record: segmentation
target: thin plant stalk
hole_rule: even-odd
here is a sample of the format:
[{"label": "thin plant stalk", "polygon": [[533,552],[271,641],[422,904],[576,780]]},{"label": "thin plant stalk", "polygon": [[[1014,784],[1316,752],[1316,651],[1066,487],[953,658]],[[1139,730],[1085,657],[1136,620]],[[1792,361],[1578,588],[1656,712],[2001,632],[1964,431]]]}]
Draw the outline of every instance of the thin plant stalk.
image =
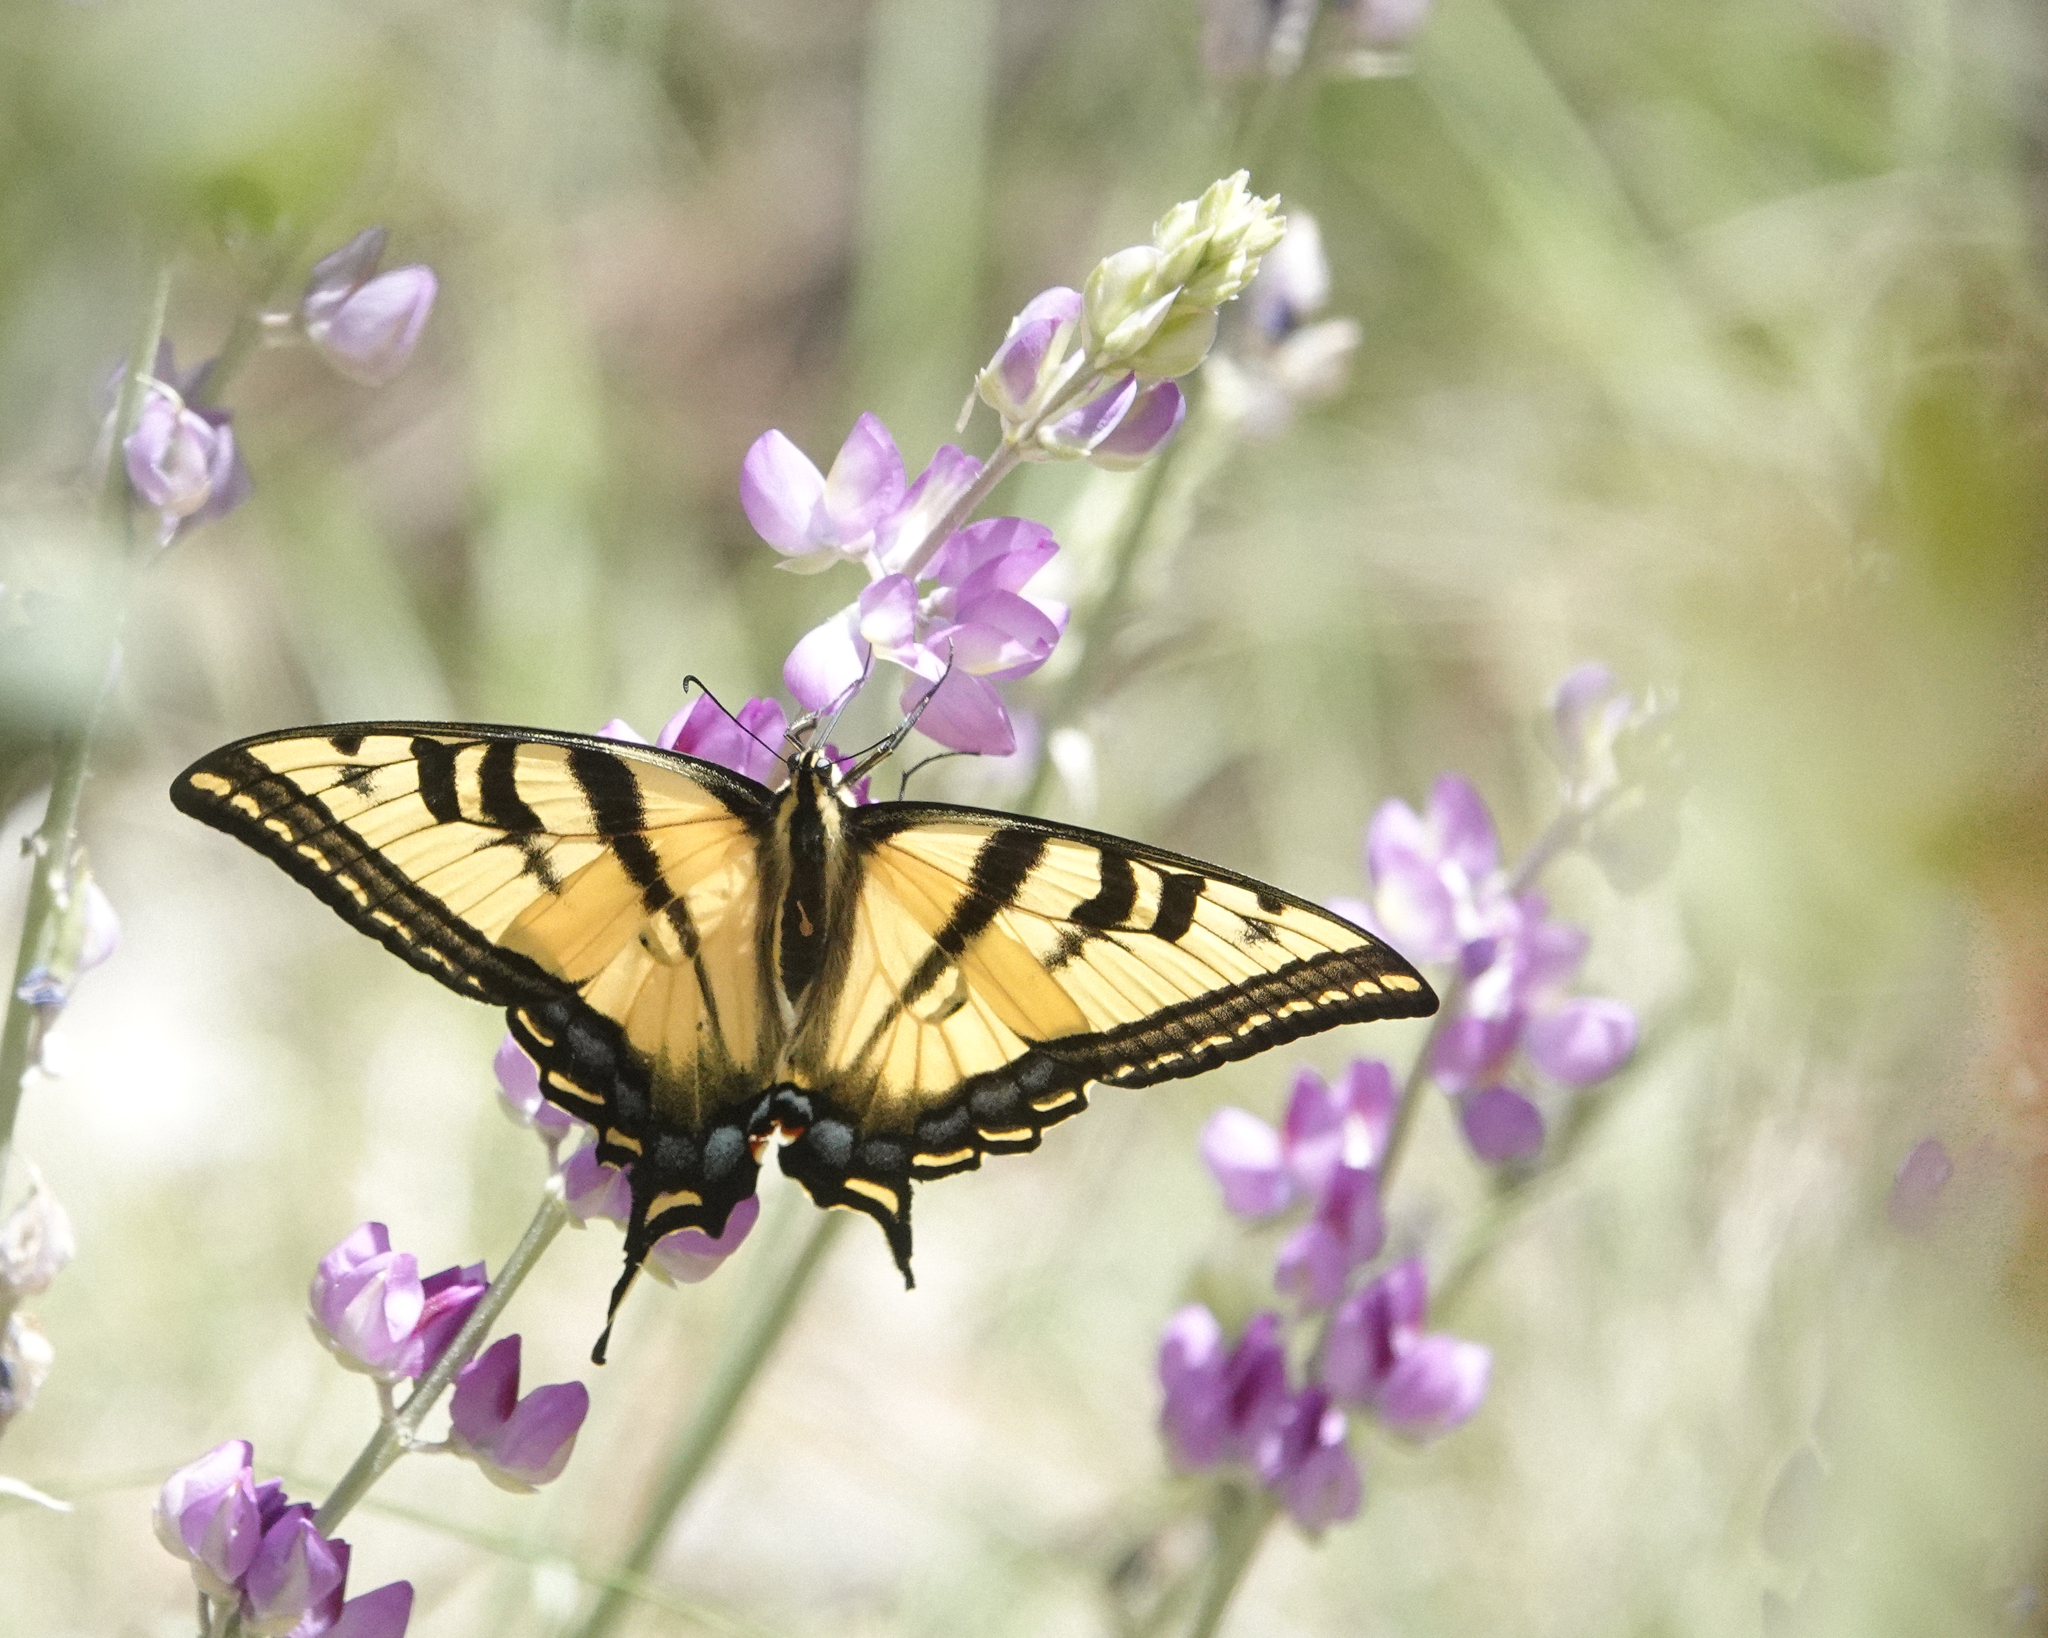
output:
[{"label": "thin plant stalk", "polygon": [[578,1638],[600,1638],[611,1631],[635,1596],[634,1585],[647,1572],[672,1526],[719,1447],[747,1393],[792,1320],[847,1217],[841,1211],[820,1212],[780,1283],[757,1304],[728,1339],[698,1408],[671,1450],[655,1494],[649,1500],[639,1531],[617,1569],[618,1579],[607,1586],[579,1631]]},{"label": "thin plant stalk", "polygon": [[[59,739],[44,820],[31,844],[34,860],[19,947],[0,1032],[0,1176],[4,1171],[36,1032],[36,1012],[20,992],[32,969],[47,958],[75,860],[77,828],[92,741],[118,666],[118,635],[135,566],[130,562],[123,565],[124,582],[110,614],[100,681],[82,715]],[[171,276],[167,265],[159,276],[121,380],[115,410],[94,487],[103,521],[109,529],[132,520],[121,444],[133,431],[141,411],[144,381],[153,365],[168,310]]]},{"label": "thin plant stalk", "polygon": [[545,1186],[540,1204],[520,1241],[448,1347],[394,1415],[388,1416],[317,1512],[314,1524],[323,1535],[331,1536],[347,1514],[385,1471],[418,1443],[418,1429],[430,1409],[477,1352],[497,1318],[544,1251],[570,1219],[559,1176],[553,1176]]},{"label": "thin plant stalk", "polygon": [[1213,1519],[1214,1547],[1202,1600],[1189,1631],[1189,1638],[1214,1638],[1279,1509],[1269,1494],[1233,1484],[1219,1487],[1219,1498]]}]

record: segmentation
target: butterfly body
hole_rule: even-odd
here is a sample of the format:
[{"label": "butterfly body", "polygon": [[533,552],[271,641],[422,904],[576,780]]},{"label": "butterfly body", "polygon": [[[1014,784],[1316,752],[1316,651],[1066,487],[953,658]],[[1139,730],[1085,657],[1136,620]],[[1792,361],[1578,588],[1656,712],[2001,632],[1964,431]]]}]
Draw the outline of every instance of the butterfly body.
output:
[{"label": "butterfly body", "polygon": [[173,784],[176,806],[264,851],[360,929],[458,992],[502,1006],[549,1099],[595,1128],[601,1160],[631,1168],[633,1207],[617,1301],[656,1239],[680,1227],[720,1233],[733,1206],[753,1192],[767,1147],[821,1206],[847,1206],[877,1219],[909,1281],[911,1184],[1037,1146],[1044,1128],[1085,1109],[1089,1084],[1140,1086],[1186,1076],[1343,1022],[1432,1013],[1437,1001],[1422,978],[1385,944],[1307,901],[1223,869],[1112,836],[1009,814],[931,803],[855,803],[845,773],[819,750],[799,747],[778,790],[683,754],[577,735],[452,724],[373,723],[300,729],[243,740],[200,759]]}]

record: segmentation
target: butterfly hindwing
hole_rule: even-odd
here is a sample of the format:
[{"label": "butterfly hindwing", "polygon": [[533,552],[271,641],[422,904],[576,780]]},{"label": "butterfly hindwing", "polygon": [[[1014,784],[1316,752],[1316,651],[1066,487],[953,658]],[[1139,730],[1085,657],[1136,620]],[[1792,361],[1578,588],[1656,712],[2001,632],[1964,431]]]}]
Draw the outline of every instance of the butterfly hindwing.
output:
[{"label": "butterfly hindwing", "polygon": [[931,804],[887,803],[845,811],[852,885],[841,893],[834,937],[843,943],[832,992],[813,998],[788,1048],[792,1081],[808,1102],[809,1130],[783,1151],[783,1164],[824,1204],[849,1205],[878,1217],[906,1265],[910,1182],[977,1166],[982,1155],[1034,1149],[1044,1128],[1085,1109],[1089,1082],[1136,1087],[1188,1076],[1343,1022],[1428,1015],[1437,1003],[1425,980],[1380,940],[1316,905],[1234,872],[1101,833],[1010,815]]},{"label": "butterfly hindwing", "polygon": [[548,1097],[598,1130],[602,1157],[616,1165],[649,1160],[635,1171],[637,1235],[648,1242],[675,1226],[722,1228],[729,1206],[752,1191],[755,1166],[744,1135],[779,1054],[782,1027],[759,980],[759,840],[774,799],[761,787],[714,764],[597,738],[461,725],[388,723],[321,727],[247,739],[201,758],[172,787],[176,806],[266,852],[355,926],[456,991],[507,1008],[514,1035],[539,1066]]}]

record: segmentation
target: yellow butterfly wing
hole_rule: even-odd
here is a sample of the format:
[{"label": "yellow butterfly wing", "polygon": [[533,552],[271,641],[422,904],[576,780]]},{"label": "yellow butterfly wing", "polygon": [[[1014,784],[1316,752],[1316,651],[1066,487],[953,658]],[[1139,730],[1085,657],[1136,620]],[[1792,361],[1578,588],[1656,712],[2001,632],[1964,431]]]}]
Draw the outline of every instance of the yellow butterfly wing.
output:
[{"label": "yellow butterfly wing", "polygon": [[762,840],[775,799],[761,786],[719,766],[655,749],[584,736],[447,724],[368,723],[293,730],[240,741],[201,758],[172,785],[174,805],[266,853],[358,928],[457,992],[507,1008],[513,1033],[538,1064],[549,1098],[598,1129],[601,1158],[615,1165],[653,1159],[637,1169],[634,1238],[646,1245],[676,1226],[720,1230],[732,1204],[752,1191],[757,1169],[745,1136],[782,1045],[782,1022],[761,980]]},{"label": "yellow butterfly wing", "polygon": [[843,821],[856,867],[833,915],[834,960],[789,1041],[786,1079],[804,1102],[789,1113],[805,1134],[782,1151],[782,1163],[823,1204],[849,1205],[880,1220],[908,1277],[910,1182],[976,1166],[983,1154],[1034,1149],[1045,1127],[1084,1109],[1089,1082],[1138,1087],[1190,1075],[1342,1023],[1432,1014],[1438,1002],[1424,978],[1379,939],[1310,902],[1229,870],[1104,834],[1005,814],[931,804],[890,803],[846,810]]}]

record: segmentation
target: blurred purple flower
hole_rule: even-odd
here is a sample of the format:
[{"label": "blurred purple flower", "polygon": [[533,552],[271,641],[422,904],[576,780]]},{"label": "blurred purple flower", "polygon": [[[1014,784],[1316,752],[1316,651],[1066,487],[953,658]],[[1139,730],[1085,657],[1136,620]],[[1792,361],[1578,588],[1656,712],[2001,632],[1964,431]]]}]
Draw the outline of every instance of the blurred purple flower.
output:
[{"label": "blurred purple flower", "polygon": [[1914,1147],[1899,1166],[1887,1199],[1887,1217],[1895,1229],[1908,1234],[1924,1233],[1932,1224],[1938,1211],[1940,1195],[1953,1177],[1954,1167],[1948,1152],[1939,1139],[1929,1136]]},{"label": "blurred purple flower", "polygon": [[377,274],[388,236],[382,227],[372,227],[316,264],[298,308],[298,321],[308,340],[337,372],[366,385],[383,385],[402,371],[412,355],[434,304],[438,288],[435,274],[424,265],[408,265]]},{"label": "blurred purple flower", "polygon": [[1227,1208],[1240,1217],[1269,1217],[1301,1199],[1319,1197],[1341,1165],[1373,1167],[1382,1159],[1397,1097],[1391,1070],[1378,1060],[1354,1060],[1334,1089],[1314,1069],[1303,1069],[1297,1075],[1281,1130],[1239,1108],[1221,1108],[1204,1127],[1201,1140],[1202,1155],[1222,1187]]},{"label": "blurred purple flower", "polygon": [[547,1099],[541,1090],[537,1066],[508,1031],[494,1055],[493,1066],[506,1109],[519,1124],[533,1127],[550,1145],[557,1143],[570,1132],[583,1124]]},{"label": "blurred purple flower", "polygon": [[1543,1116],[1526,1097],[1505,1085],[1476,1089],[1454,1094],[1461,1127],[1475,1155],[1492,1165],[1529,1159],[1540,1151],[1546,1134]]},{"label": "blurred purple flower", "polygon": [[230,1597],[252,1563],[261,1541],[262,1525],[251,1468],[253,1448],[247,1441],[228,1441],[174,1472],[162,1487],[152,1517],[159,1542],[174,1555],[190,1563],[199,1589],[210,1597]]},{"label": "blurred purple flower", "polygon": [[135,427],[123,442],[126,471],[137,497],[160,513],[162,524],[160,543],[167,544],[184,522],[220,514],[235,502],[227,500],[237,468],[235,440],[225,412],[203,413],[190,407],[167,385],[152,380],[144,387],[144,399]]},{"label": "blurred purple flower", "polygon": [[1288,1397],[1273,1427],[1261,1438],[1256,1458],[1256,1472],[1301,1527],[1313,1536],[1330,1525],[1356,1516],[1363,1496],[1361,1477],[1347,1443],[1348,1423],[1344,1412],[1332,1404],[1328,1390],[1312,1385]]},{"label": "blurred purple flower", "polygon": [[517,1334],[501,1339],[459,1372],[450,1405],[453,1449],[473,1459],[493,1482],[508,1490],[527,1492],[557,1477],[566,1465],[589,1405],[588,1392],[580,1382],[545,1385],[519,1397],[520,1338]]},{"label": "blurred purple flower", "polygon": [[0,1302],[10,1309],[22,1298],[43,1293],[74,1257],[76,1249],[75,1233],[69,1215],[33,1165],[25,1163],[30,1193],[0,1224]]},{"label": "blurred purple flower", "polygon": [[735,714],[729,714],[708,695],[702,695],[670,719],[655,742],[661,747],[714,762],[770,787],[783,783],[785,771],[781,750],[789,724],[782,706],[772,698],[750,697]]},{"label": "blurred purple flower", "polygon": [[1382,804],[1367,829],[1366,868],[1374,886],[1373,910],[1379,928],[1412,959],[1430,962],[1452,960],[1469,944],[1497,933],[1505,900],[1497,838],[1485,804],[1469,781],[1447,774],[1437,780],[1421,816],[1397,797]]},{"label": "blurred purple flower", "polygon": [[1415,1439],[1435,1438],[1467,1420],[1484,1400],[1492,1356],[1487,1348],[1442,1333],[1426,1333],[1427,1275],[1419,1259],[1409,1259],[1393,1267],[1342,1304],[1332,1316],[1323,1351],[1321,1380],[1339,1400],[1370,1407],[1394,1430]]},{"label": "blurred purple flower", "polygon": [[347,1366],[388,1382],[419,1376],[437,1360],[487,1289],[483,1264],[447,1269],[422,1280],[413,1254],[391,1250],[386,1226],[375,1222],[362,1224],[322,1259],[308,1293],[315,1335]]},{"label": "blurred purple flower", "polygon": [[1378,1255],[1387,1235],[1375,1170],[1346,1163],[1336,1169],[1318,1200],[1314,1214],[1285,1240],[1276,1259],[1275,1286],[1313,1308],[1326,1307],[1341,1297],[1351,1271]]},{"label": "blurred purple flower", "polygon": [[1288,1404],[1287,1368],[1278,1315],[1269,1311],[1256,1315],[1235,1347],[1226,1350],[1216,1317],[1203,1305],[1190,1305],[1172,1316],[1162,1335],[1157,1369],[1165,1394],[1161,1427],[1177,1464],[1186,1469],[1205,1468],[1224,1461],[1251,1462],[1262,1439],[1277,1425]]},{"label": "blurred purple flower", "polygon": [[[300,1504],[286,1507],[269,1523],[244,1578],[241,1611],[243,1631],[275,1638],[294,1632],[308,1615],[325,1606],[338,1610],[350,1555],[346,1543],[328,1541],[314,1526],[312,1506]],[[332,1624],[331,1618],[315,1631]]]},{"label": "blurred purple flower", "polygon": [[330,1625],[313,1633],[295,1632],[289,1638],[402,1638],[408,1626],[414,1592],[411,1583],[401,1579],[344,1602]]}]

